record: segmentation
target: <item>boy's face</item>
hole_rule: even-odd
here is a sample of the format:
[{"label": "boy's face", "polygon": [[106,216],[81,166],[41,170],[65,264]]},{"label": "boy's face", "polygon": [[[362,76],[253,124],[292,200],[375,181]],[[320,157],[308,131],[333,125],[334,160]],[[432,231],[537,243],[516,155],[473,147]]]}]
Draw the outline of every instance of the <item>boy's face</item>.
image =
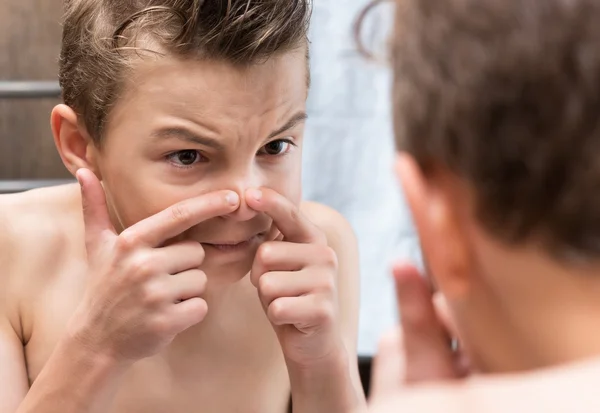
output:
[{"label": "boy's face", "polygon": [[[301,50],[272,58],[264,64],[238,68],[226,63],[194,60],[184,61],[166,58],[144,62],[135,68],[108,119],[101,149],[92,148],[93,159],[105,189],[115,225],[125,228],[182,200],[217,190],[228,189],[236,191],[242,199],[240,208],[233,214],[208,220],[191,229],[182,238],[193,239],[206,245],[206,267],[224,269],[237,278],[249,270],[257,247],[270,230],[271,218],[247,208],[243,195],[248,188],[265,186],[275,190],[298,205],[301,197],[301,153],[307,91],[307,69],[305,51]],[[243,248],[223,248],[222,244],[242,243]]]}]

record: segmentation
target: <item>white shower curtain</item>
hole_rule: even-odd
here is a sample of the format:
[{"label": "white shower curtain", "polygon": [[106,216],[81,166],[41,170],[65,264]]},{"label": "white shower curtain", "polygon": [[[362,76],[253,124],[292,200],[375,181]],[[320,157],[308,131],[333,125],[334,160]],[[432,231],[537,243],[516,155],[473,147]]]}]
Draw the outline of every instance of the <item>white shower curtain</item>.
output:
[{"label": "white shower curtain", "polygon": [[[382,333],[396,322],[396,308],[389,268],[394,259],[403,258],[419,263],[419,249],[406,206],[392,171],[393,149],[390,115],[389,86],[389,72],[384,64],[366,61],[357,51],[352,35],[352,25],[359,11],[367,4],[366,0],[315,0],[310,37],[312,84],[309,99],[309,117],[305,141],[304,164],[304,198],[326,204],[341,212],[351,223],[359,239],[361,267],[361,303],[359,341],[359,354],[368,356],[375,352],[378,339]],[[381,25],[389,15],[389,8],[375,11],[367,28]]]}]

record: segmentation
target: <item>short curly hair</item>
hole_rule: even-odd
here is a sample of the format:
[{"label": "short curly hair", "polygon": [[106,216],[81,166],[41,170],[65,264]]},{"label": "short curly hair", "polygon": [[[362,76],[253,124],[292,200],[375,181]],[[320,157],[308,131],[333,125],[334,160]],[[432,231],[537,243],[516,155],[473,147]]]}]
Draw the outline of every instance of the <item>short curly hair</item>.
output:
[{"label": "short curly hair", "polygon": [[78,113],[94,142],[100,143],[107,116],[115,102],[127,76],[127,72],[135,58],[147,52],[171,55],[180,58],[194,58],[220,60],[239,66],[254,64],[278,54],[290,51],[305,46],[312,7],[310,0],[85,0],[66,0],[59,74],[64,102]]}]

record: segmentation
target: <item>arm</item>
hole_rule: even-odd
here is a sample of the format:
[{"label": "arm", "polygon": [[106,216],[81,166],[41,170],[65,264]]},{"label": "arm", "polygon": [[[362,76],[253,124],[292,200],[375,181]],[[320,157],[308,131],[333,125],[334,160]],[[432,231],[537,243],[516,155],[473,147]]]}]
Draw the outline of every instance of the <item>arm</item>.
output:
[{"label": "arm", "polygon": [[[15,412],[19,404],[26,394],[28,387],[27,375],[22,344],[3,311],[0,320],[0,367],[0,407],[0,413],[11,413]],[[3,296],[0,300],[0,308],[4,309],[2,305],[5,300]],[[1,286],[0,291],[5,291]]]},{"label": "arm", "polygon": [[[85,229],[85,243],[88,261],[87,289],[67,328],[67,333],[62,339],[18,408],[16,413],[106,413],[126,372],[134,362],[157,354],[170,344],[177,334],[202,321],[207,311],[206,303],[203,299],[205,274],[197,269],[203,264],[204,252],[201,245],[195,242],[179,242],[165,246],[166,242],[204,221],[231,213],[239,207],[240,197],[233,191],[217,191],[183,201],[137,223],[118,234],[111,221],[103,188],[97,177],[90,170],[82,169],[76,174],[82,188],[82,207]],[[31,259],[28,253],[31,248],[30,239],[23,239],[17,251],[23,254],[19,261]],[[22,398],[24,390],[22,385],[11,393],[11,400]],[[2,413],[13,413],[16,401],[12,401]],[[18,268],[13,268],[4,273],[16,276],[21,275]],[[11,374],[18,375],[24,370],[17,367]],[[11,214],[0,210],[0,219]],[[169,275],[186,273],[185,277],[175,277]],[[9,245],[15,244],[7,238],[3,242]],[[20,217],[17,207],[13,217]],[[35,229],[25,233],[35,234]]]},{"label": "arm", "polygon": [[12,240],[8,233],[8,224],[3,220],[5,208],[0,208],[0,215],[0,367],[0,413],[14,413],[28,391],[27,371],[24,356],[22,343],[10,317],[11,297],[9,274],[13,272],[12,265],[14,250]]},{"label": "arm", "polygon": [[[336,253],[338,260],[337,293],[341,335],[345,351],[338,358],[323,364],[320,369],[313,369],[309,372],[303,371],[290,371],[292,381],[298,384],[293,391],[295,413],[328,411],[349,413],[365,411],[364,393],[358,372],[357,343],[359,307],[359,265],[357,240],[349,223],[337,212],[319,204],[306,204],[305,213],[326,235],[328,244]],[[324,408],[328,404],[330,408]]]},{"label": "arm", "polygon": [[[126,368],[98,355],[92,354],[74,340],[65,338],[57,347],[37,379],[16,411],[18,413],[105,413],[109,408],[115,395]],[[16,410],[5,410],[0,413],[11,413]]]},{"label": "arm", "polygon": [[30,390],[18,311],[18,290],[14,288],[16,277],[22,274],[18,268],[24,249],[19,246],[24,244],[18,235],[25,232],[10,227],[4,217],[15,216],[13,211],[5,205],[0,205],[0,413],[33,413],[37,412],[50,413],[70,413],[105,412],[121,373],[118,367],[92,354],[75,342],[63,339]]}]

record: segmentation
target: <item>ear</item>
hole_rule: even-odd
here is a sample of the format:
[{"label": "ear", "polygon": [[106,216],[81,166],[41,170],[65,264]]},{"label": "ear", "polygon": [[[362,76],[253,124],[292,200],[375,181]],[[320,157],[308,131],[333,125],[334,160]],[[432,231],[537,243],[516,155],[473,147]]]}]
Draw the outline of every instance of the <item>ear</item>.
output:
[{"label": "ear", "polygon": [[98,169],[95,162],[97,150],[92,139],[78,121],[78,116],[71,108],[63,104],[55,106],[51,114],[51,125],[54,141],[58,151],[64,164],[71,174],[75,175],[76,171],[81,168],[86,168],[91,170],[98,175]]},{"label": "ear", "polygon": [[425,175],[419,165],[410,155],[398,153],[395,167],[397,176],[402,185],[420,240],[423,256],[433,282],[449,301],[465,299],[471,283],[470,267],[466,234],[459,218],[458,210],[461,206],[455,203],[460,201],[454,196],[453,189],[447,181],[440,174],[434,173]]}]

